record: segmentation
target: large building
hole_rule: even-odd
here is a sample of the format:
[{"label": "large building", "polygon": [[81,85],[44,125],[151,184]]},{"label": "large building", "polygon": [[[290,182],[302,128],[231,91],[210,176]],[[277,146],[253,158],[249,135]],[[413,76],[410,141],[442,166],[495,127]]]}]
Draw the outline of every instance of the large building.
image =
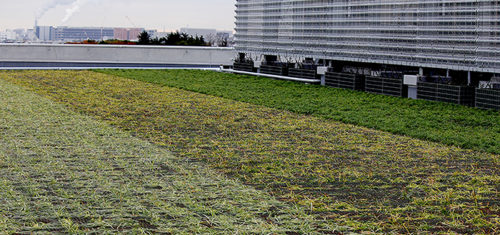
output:
[{"label": "large building", "polygon": [[35,26],[35,32],[38,39],[42,41],[73,42],[77,42],[87,40],[99,40],[114,39],[114,28],[80,27],[63,27],[41,26]]},{"label": "large building", "polygon": [[125,40],[133,41],[137,41],[138,39],[139,34],[145,30],[144,28],[115,28],[114,31],[114,39]]},{"label": "large building", "polygon": [[97,41],[101,40],[114,39],[114,29],[112,28],[85,27],[56,27],[55,30],[55,36],[54,41],[75,42],[87,40],[95,40]]},{"label": "large building", "polygon": [[325,0],[237,0],[236,33],[236,50],[248,57],[259,60],[267,55],[271,58],[279,58],[283,61],[294,61],[306,58],[325,61],[329,63],[341,62],[370,65],[383,65],[406,66],[428,70],[443,70],[470,73],[500,73],[500,1],[496,0]]},{"label": "large building", "polygon": [[55,37],[55,28],[51,26],[36,26],[35,29],[36,37],[41,41],[47,42],[48,41],[53,41]]},{"label": "large building", "polygon": [[[36,36],[40,41],[49,42],[78,42],[86,40],[92,40],[99,41],[103,40],[114,39],[136,41],[138,40],[138,36],[141,32],[145,30],[144,28],[111,28],[89,27],[63,27],[43,26],[39,26],[35,25],[35,32]],[[155,34],[157,30],[146,30],[151,35]]]}]

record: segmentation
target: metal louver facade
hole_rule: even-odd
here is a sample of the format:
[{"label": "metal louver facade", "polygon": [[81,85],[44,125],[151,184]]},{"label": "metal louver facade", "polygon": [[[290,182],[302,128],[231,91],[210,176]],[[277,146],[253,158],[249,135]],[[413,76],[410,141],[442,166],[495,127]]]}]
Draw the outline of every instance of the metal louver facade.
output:
[{"label": "metal louver facade", "polygon": [[484,0],[420,0],[416,1],[404,0],[237,0],[236,21],[236,50],[254,58],[263,55],[278,55],[283,60],[295,60],[307,58],[398,65],[493,73],[500,73],[500,1]]}]

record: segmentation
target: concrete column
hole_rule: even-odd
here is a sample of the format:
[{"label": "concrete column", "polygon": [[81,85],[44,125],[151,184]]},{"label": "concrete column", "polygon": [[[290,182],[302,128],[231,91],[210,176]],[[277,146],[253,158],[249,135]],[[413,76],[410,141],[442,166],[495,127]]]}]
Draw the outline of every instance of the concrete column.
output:
[{"label": "concrete column", "polygon": [[324,74],[322,75],[321,76],[321,85],[324,86],[326,85],[326,75]]},{"label": "concrete column", "polygon": [[424,70],[421,66],[419,69],[419,75],[422,76],[424,75]]},{"label": "concrete column", "polygon": [[448,68],[446,71],[446,77],[449,77],[450,76],[449,73],[450,72]]}]

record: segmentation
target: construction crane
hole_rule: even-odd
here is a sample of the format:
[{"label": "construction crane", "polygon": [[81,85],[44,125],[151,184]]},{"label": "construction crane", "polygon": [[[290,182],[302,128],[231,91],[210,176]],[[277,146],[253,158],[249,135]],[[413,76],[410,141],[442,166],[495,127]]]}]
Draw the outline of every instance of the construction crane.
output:
[{"label": "construction crane", "polygon": [[137,28],[136,24],[131,20],[129,16],[125,16],[126,18],[131,24],[134,28]]}]

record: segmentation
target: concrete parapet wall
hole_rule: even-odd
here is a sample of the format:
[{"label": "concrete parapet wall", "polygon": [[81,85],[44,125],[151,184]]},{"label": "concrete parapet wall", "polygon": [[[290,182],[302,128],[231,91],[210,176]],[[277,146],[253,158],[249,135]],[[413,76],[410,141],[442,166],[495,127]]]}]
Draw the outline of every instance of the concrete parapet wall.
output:
[{"label": "concrete parapet wall", "polygon": [[122,63],[145,64],[168,64],[191,65],[209,65],[213,66],[222,65],[232,65],[236,53],[233,48],[197,47],[171,46],[151,46],[107,45],[55,45],[33,44],[0,44],[0,62],[60,62],[83,63]]}]

